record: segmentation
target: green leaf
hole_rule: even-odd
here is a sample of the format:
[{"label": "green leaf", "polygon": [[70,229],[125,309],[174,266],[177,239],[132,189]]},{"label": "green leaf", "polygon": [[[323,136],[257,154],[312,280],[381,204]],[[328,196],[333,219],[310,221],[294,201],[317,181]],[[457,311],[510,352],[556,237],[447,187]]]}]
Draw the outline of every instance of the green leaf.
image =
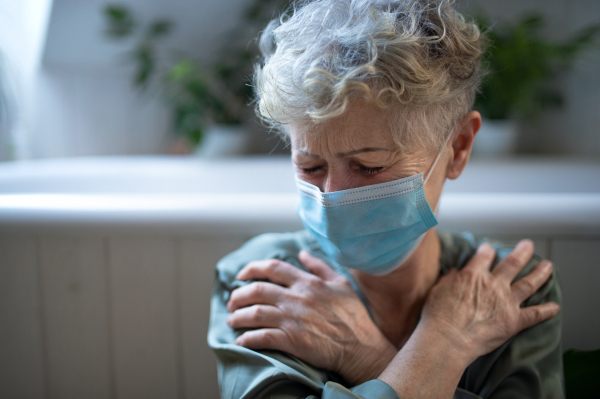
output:
[{"label": "green leaf", "polygon": [[230,66],[226,65],[222,63],[219,63],[214,66],[214,71],[216,76],[223,80],[226,80],[232,77],[232,76],[235,72],[235,69]]},{"label": "green leaf", "polygon": [[203,134],[202,129],[198,128],[196,128],[190,130],[186,132],[186,136],[194,146],[196,146],[201,142]]},{"label": "green leaf", "polygon": [[148,29],[148,33],[147,34],[149,38],[156,38],[167,35],[172,31],[173,25],[171,21],[167,20],[157,20],[152,22]]},{"label": "green leaf", "polygon": [[105,6],[104,10],[104,14],[107,23],[107,27],[105,32],[109,37],[118,38],[123,38],[129,36],[133,31],[135,26],[135,22],[129,8],[123,5],[110,4]]},{"label": "green leaf", "polygon": [[590,351],[580,351],[572,349],[565,352],[563,356],[564,371],[566,394],[566,399],[595,399],[600,398],[600,350]]},{"label": "green leaf", "polygon": [[153,73],[155,68],[154,49],[151,45],[147,44],[142,44],[134,51],[133,56],[136,61],[137,66],[134,78],[134,84],[139,87],[146,87]]},{"label": "green leaf", "polygon": [[175,124],[176,132],[183,135],[188,138],[193,145],[198,145],[202,138],[204,122],[202,117],[203,113],[201,109],[196,106],[187,104],[189,105],[179,105],[174,108],[174,113],[173,115]]},{"label": "green leaf", "polygon": [[170,69],[168,73],[168,79],[175,81],[179,81],[188,77],[194,72],[195,68],[194,63],[188,60],[182,60],[175,63]]},{"label": "green leaf", "polygon": [[130,19],[130,11],[125,5],[107,4],[104,9],[105,15],[111,20],[117,22],[121,22]]}]

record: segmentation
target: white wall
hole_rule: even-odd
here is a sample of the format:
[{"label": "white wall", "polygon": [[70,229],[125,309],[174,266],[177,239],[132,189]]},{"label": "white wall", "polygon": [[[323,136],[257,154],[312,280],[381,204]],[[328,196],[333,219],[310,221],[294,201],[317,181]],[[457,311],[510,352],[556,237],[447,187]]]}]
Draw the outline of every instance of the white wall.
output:
[{"label": "white wall", "polygon": [[141,154],[162,153],[168,146],[170,127],[170,114],[156,95],[144,95],[131,89],[131,81],[129,71],[78,68],[62,66],[46,66],[39,72],[35,139],[31,144],[31,152],[35,158],[98,155]]},{"label": "white wall", "polygon": [[[103,0],[78,1],[74,0],[55,0],[50,23],[41,81],[37,87],[38,99],[38,111],[31,149],[32,156],[41,157],[165,152],[168,145],[165,141],[169,133],[168,111],[161,105],[137,94],[131,87],[127,72],[118,67],[119,56],[127,45],[108,42],[102,35],[101,7],[107,2]],[[578,62],[572,73],[557,80],[556,84],[564,90],[567,102],[565,108],[548,112],[540,123],[525,126],[519,147],[521,152],[600,157],[600,76],[597,72],[600,64],[600,46]],[[147,19],[156,16],[168,16],[178,21],[179,27],[170,44],[194,53],[208,63],[214,54],[224,33],[234,26],[248,0],[176,0],[172,1],[150,0],[125,0]],[[588,24],[600,22],[600,2],[596,0],[508,0],[500,2],[489,0],[463,0],[458,3],[467,10],[482,8],[497,19],[510,19],[529,11],[541,12],[547,16],[549,26],[547,30],[549,37],[562,38]],[[258,133],[253,137],[255,150],[268,151],[277,145],[277,138],[267,139],[266,134]]]}]

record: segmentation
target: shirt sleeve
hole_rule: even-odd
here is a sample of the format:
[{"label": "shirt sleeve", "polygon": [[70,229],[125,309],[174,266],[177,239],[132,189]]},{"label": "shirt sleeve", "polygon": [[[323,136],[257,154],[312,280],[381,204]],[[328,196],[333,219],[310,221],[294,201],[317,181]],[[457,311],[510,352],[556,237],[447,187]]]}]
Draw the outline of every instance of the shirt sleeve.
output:
[{"label": "shirt sleeve", "polygon": [[[479,358],[467,368],[459,385],[483,398],[500,399],[564,398],[563,387],[562,349],[561,343],[562,315],[560,311],[555,317],[520,332],[493,352]],[[554,269],[552,276],[534,295],[521,306],[530,306],[552,301],[561,304],[561,292],[558,280],[558,271]],[[519,275],[518,279],[529,273],[542,259],[535,255]],[[512,248],[500,248],[498,252],[498,258],[506,256]]]},{"label": "shirt sleeve", "polygon": [[208,343],[217,356],[219,380],[222,399],[240,399],[244,398],[263,399],[271,398],[284,399],[290,398],[355,399],[359,398],[380,399],[400,399],[397,394],[391,387],[381,380],[371,380],[355,387],[347,388],[340,377],[325,370],[318,369],[295,357],[279,351],[255,351],[236,345],[234,340],[241,333],[230,328],[226,323],[229,313],[225,307],[232,290],[244,284],[234,279],[237,272],[250,261],[262,259],[280,259],[298,266],[297,261],[289,255],[298,253],[301,248],[292,235],[285,236],[271,234],[257,237],[238,250],[222,259],[217,266],[217,275],[211,302],[211,311],[208,335]]},{"label": "shirt sleeve", "polygon": [[[269,234],[257,237],[220,261],[217,267],[217,276],[211,303],[211,312],[208,336],[208,343],[217,356],[222,399],[254,398],[258,399],[275,398],[348,399],[352,398],[387,399],[400,399],[396,392],[382,380],[371,380],[355,387],[346,387],[341,378],[333,373],[316,368],[305,362],[286,353],[275,351],[255,351],[235,345],[235,338],[242,332],[231,329],[226,323],[229,312],[225,309],[231,291],[245,283],[235,280],[236,273],[250,261],[262,259],[279,259],[300,267],[296,257],[301,249],[309,249],[294,235]],[[562,321],[560,313],[553,318],[523,331],[489,354],[482,356],[467,368],[454,395],[454,399],[489,398],[494,399],[563,398],[562,353],[560,338]],[[561,303],[561,295],[556,269],[547,283],[522,305],[529,306],[550,301]],[[542,259],[534,257],[517,278],[527,275]],[[510,248],[498,249],[498,259],[510,253]],[[461,264],[470,257],[466,250]]]}]

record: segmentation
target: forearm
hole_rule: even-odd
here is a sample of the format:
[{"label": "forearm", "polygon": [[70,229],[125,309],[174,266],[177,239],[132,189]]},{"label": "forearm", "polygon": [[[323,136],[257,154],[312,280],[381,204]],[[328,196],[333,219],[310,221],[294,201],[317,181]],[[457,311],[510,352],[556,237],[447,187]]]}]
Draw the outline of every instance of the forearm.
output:
[{"label": "forearm", "polygon": [[389,365],[395,357],[398,351],[384,336],[381,340],[376,344],[364,348],[353,353],[355,355],[351,361],[345,363],[343,369],[338,372],[350,386],[356,386],[370,380],[377,379]]},{"label": "forearm", "polygon": [[377,377],[392,387],[402,399],[452,398],[462,375],[470,362],[465,355],[450,343],[429,331],[418,328],[405,345],[396,355],[385,370]]}]

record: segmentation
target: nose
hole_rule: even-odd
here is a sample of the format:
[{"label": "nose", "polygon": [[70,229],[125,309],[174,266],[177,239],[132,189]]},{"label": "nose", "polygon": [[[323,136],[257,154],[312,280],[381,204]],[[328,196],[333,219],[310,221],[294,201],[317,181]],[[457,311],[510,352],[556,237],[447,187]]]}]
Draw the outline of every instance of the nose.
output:
[{"label": "nose", "polygon": [[323,190],[324,193],[328,193],[336,191],[339,191],[337,183],[335,181],[328,177],[325,182],[325,184]]},{"label": "nose", "polygon": [[326,177],[322,189],[324,193],[327,193],[345,190],[353,188],[360,186],[352,177],[349,173],[339,172],[329,172]]}]

